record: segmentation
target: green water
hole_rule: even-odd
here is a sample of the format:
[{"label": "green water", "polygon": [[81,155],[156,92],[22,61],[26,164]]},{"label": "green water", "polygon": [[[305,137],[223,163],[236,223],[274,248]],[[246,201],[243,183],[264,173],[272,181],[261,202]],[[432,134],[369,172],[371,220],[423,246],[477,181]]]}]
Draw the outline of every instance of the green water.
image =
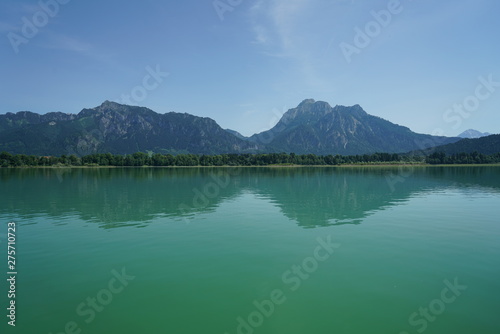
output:
[{"label": "green water", "polygon": [[[500,333],[500,167],[436,167],[432,168],[297,168],[61,169],[0,169],[0,241],[2,281],[0,285],[1,333],[212,333],[216,334],[253,333],[364,333]],[[8,222],[16,222],[16,327],[7,325],[7,227]]]}]

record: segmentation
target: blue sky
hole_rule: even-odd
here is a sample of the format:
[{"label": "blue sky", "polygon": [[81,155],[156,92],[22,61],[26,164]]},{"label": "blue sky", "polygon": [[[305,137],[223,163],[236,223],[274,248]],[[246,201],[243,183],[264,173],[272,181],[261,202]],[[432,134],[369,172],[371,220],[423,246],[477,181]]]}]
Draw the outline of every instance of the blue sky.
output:
[{"label": "blue sky", "polygon": [[40,113],[55,111],[77,113],[83,108],[99,106],[105,99],[148,107],[160,113],[175,111],[213,118],[224,128],[231,128],[248,135],[267,129],[276,123],[282,113],[307,98],[326,101],[333,105],[360,105],[369,113],[409,127],[416,132],[455,135],[469,128],[495,133],[500,133],[500,19],[500,2],[496,0],[256,0],[194,0],[174,1],[146,0],[142,1],[94,0],[1,0],[0,5],[0,93],[0,113],[28,110]]}]

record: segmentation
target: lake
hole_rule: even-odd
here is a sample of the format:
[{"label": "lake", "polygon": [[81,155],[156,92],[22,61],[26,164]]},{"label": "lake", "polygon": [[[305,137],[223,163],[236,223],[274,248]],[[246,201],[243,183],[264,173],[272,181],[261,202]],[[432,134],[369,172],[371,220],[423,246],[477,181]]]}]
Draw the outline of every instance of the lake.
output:
[{"label": "lake", "polygon": [[[500,333],[500,167],[481,167],[231,168],[120,168],[0,169],[0,245],[3,277],[9,278],[7,264],[8,222],[15,222],[16,254],[15,298],[7,298],[11,283],[3,278],[0,287],[2,333],[211,333],[215,334],[368,333]],[[15,328],[7,324],[9,301],[15,299]]]}]

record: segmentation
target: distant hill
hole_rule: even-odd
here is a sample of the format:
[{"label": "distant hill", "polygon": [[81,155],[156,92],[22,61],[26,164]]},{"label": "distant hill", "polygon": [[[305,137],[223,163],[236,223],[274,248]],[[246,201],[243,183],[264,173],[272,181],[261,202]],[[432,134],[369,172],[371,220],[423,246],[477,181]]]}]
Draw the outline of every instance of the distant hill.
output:
[{"label": "distant hill", "polygon": [[76,115],[60,113],[49,113],[44,115],[28,112],[9,113],[0,116],[0,150],[16,154],[52,155],[73,154],[80,156],[95,153],[105,153],[122,154],[151,151],[161,153],[187,153],[204,154],[256,152],[260,148],[259,144],[247,142],[225,131],[212,119],[174,112],[159,114],[146,108],[123,105],[107,101],[100,106],[92,109],[84,109]]},{"label": "distant hill", "polygon": [[472,139],[463,139],[455,143],[440,146],[422,151],[426,156],[435,152],[442,152],[448,155],[456,154],[461,153],[471,153],[476,152],[488,155],[493,154],[500,153],[500,134],[478,138]]},{"label": "distant hill", "polygon": [[479,138],[491,135],[491,134],[486,132],[484,133],[481,132],[473,129],[469,129],[465,131],[458,135],[458,137],[463,138],[467,138],[472,139]]},{"label": "distant hill", "polygon": [[299,106],[286,112],[276,126],[269,130],[252,136],[249,140],[265,144],[270,148],[278,152],[293,152],[299,154],[313,153],[322,155],[331,154],[351,155],[380,152],[397,153],[426,148],[459,141],[459,138],[439,137],[423,134],[414,133],[409,128],[394,124],[381,118],[367,114],[359,105],[349,107],[343,106],[332,107],[327,103],[309,99],[303,101]]}]

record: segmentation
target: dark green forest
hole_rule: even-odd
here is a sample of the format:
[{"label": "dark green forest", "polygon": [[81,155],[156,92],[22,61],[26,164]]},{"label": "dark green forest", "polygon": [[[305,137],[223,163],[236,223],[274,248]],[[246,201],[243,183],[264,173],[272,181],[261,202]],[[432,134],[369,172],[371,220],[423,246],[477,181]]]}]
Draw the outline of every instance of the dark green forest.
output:
[{"label": "dark green forest", "polygon": [[0,155],[0,167],[26,167],[89,166],[114,166],[118,167],[165,166],[259,166],[282,165],[329,165],[333,166],[354,164],[358,165],[369,164],[483,164],[500,163],[500,153],[488,155],[476,152],[447,155],[443,152],[436,152],[427,156],[413,155],[402,155],[386,153],[376,153],[372,154],[343,156],[339,155],[317,155],[313,154],[299,155],[292,153],[244,154],[199,155],[191,154],[181,154],[177,155],[165,154],[149,154],[141,152],[126,155],[100,154],[93,154],[80,157],[73,155],[61,155],[60,157],[27,155],[20,154],[14,155],[4,151]]}]

